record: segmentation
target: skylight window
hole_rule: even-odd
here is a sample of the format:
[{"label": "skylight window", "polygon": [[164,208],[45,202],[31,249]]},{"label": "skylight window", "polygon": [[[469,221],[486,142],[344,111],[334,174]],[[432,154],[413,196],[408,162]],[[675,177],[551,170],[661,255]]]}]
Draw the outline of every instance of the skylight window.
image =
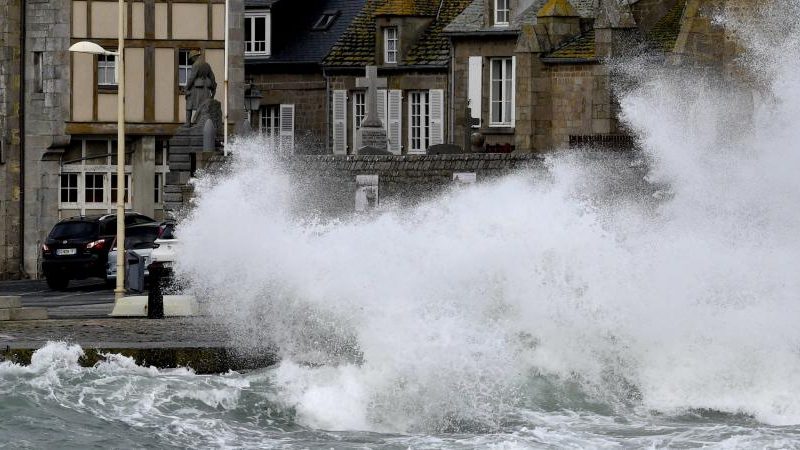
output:
[{"label": "skylight window", "polygon": [[311,29],[318,31],[326,30],[330,28],[339,14],[339,11],[325,11]]}]

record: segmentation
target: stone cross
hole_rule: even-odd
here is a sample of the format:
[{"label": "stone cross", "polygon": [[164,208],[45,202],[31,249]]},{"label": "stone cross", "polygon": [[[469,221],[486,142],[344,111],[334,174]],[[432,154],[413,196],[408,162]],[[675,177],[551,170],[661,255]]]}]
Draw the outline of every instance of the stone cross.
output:
[{"label": "stone cross", "polygon": [[377,91],[381,88],[387,88],[387,78],[377,78],[377,66],[366,66],[366,77],[356,79],[357,87],[366,88],[365,103],[366,112],[364,121],[362,123],[362,127],[383,127],[377,113]]}]

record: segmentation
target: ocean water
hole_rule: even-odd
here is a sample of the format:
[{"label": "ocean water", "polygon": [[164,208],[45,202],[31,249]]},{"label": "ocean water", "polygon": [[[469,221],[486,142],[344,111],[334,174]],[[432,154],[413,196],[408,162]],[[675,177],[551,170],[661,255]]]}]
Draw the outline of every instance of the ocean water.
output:
[{"label": "ocean water", "polygon": [[753,27],[720,17],[741,34],[745,51],[740,63],[748,83],[737,84],[686,69],[665,68],[644,56],[618,63],[617,69],[631,78],[620,98],[623,119],[642,149],[630,158],[592,152],[556,152],[547,156],[546,171],[519,172],[500,179],[452,189],[409,206],[386,204],[374,215],[328,218],[303,209],[303,190],[264,143],[256,140],[236,142],[233,161],[223,176],[200,177],[195,211],[179,225],[184,246],[178,271],[211,314],[233,331],[235,344],[255,353],[277,345],[281,363],[255,372],[200,376],[186,369],[158,371],[116,356],[89,370],[76,366],[80,348],[54,342],[38,352],[31,367],[0,363],[0,446],[37,448],[142,447],[427,448],[800,448],[800,239],[800,148],[800,83],[800,0],[781,0],[763,26]]}]

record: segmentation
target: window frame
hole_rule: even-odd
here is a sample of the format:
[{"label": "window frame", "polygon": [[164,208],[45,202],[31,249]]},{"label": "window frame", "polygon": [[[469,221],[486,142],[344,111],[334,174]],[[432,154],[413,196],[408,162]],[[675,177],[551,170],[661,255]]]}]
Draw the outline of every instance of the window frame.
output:
[{"label": "window frame", "polygon": [[[97,85],[100,87],[118,87],[117,66],[118,59],[116,55],[97,55],[96,65],[97,67]],[[113,75],[113,82],[108,82],[107,78],[109,69],[111,70]],[[109,61],[113,57],[113,62]],[[101,73],[102,77],[103,81],[101,81]]]},{"label": "window frame", "polygon": [[408,154],[425,154],[430,146],[431,136],[431,115],[430,92],[427,90],[416,90],[407,92],[408,104]]},{"label": "window frame", "polygon": [[[269,10],[249,10],[245,12],[244,23],[243,25],[245,34],[243,38],[244,52],[245,57],[254,57],[269,56],[271,53],[271,15]],[[256,40],[256,19],[264,18],[264,32],[263,41]],[[263,42],[264,47],[263,51],[255,50],[256,44]],[[248,19],[250,22],[250,40],[247,40]],[[252,50],[247,50],[249,45]]]},{"label": "window frame", "polygon": [[[514,66],[512,57],[490,58],[490,72],[489,83],[490,87],[489,108],[489,127],[514,127],[514,104],[513,100],[515,79],[514,78]],[[496,103],[500,103],[500,117],[496,118],[494,112],[494,107]],[[495,63],[500,62],[500,71],[499,78],[496,77]],[[494,83],[499,81],[501,90],[497,98],[498,93]]]},{"label": "window frame", "polygon": [[[73,140],[80,141],[81,153],[81,158],[78,162],[67,164],[62,164],[59,173],[59,198],[58,207],[59,211],[66,210],[79,210],[81,214],[86,214],[86,210],[104,210],[110,214],[116,207],[116,203],[111,203],[111,187],[112,175],[116,175],[117,167],[115,163],[116,159],[114,152],[116,140],[110,137],[102,138],[88,136],[73,138]],[[60,180],[65,176],[73,176],[77,176],[77,202],[61,202],[62,189]],[[101,192],[101,201],[87,201],[87,175],[102,176],[102,188],[92,187],[91,189]],[[132,209],[132,197],[133,188],[132,165],[130,161],[126,161],[124,170],[128,185],[127,191],[128,197],[124,207],[128,210]],[[88,164],[86,158],[89,157],[86,144],[91,141],[104,142],[106,147],[106,155],[93,157]],[[167,165],[161,171],[168,171]]]},{"label": "window frame", "polygon": [[276,104],[270,104],[266,105],[262,105],[259,109],[259,132],[264,138],[266,140],[272,144],[273,149],[277,149],[280,137],[280,105]]},{"label": "window frame", "polygon": [[[510,0],[494,0],[494,26],[509,26],[510,20]],[[501,19],[501,14],[504,16]]]},{"label": "window frame", "polygon": [[[398,64],[399,48],[399,30],[397,26],[383,27],[384,33],[384,64]],[[393,49],[390,51],[390,43],[394,43]],[[394,36],[389,36],[392,31]]]},{"label": "window frame", "polygon": [[[177,79],[178,81],[178,86],[181,88],[185,88],[191,73],[192,65],[189,59],[191,49],[180,48],[182,49],[178,49],[178,61],[177,65],[178,75]],[[181,74],[185,74],[183,81],[181,81]],[[184,55],[185,55],[185,64],[182,64],[184,61],[182,61]]]}]

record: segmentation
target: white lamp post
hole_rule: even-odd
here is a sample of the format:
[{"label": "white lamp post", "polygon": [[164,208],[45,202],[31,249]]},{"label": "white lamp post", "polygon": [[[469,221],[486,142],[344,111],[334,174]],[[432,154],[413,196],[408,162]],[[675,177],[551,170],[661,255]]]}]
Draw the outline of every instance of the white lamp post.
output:
[{"label": "white lamp post", "polygon": [[125,4],[124,0],[118,0],[118,52],[110,52],[95,43],[84,41],[72,45],[69,50],[73,52],[85,53],[97,55],[113,55],[117,57],[118,96],[117,101],[118,110],[117,177],[117,230],[116,234],[117,250],[117,272],[115,294],[115,299],[118,300],[124,297],[125,259],[125,214],[124,210],[125,196],[125,176],[124,172],[125,154],[125,129],[124,106],[125,102],[124,65],[124,10]]}]

